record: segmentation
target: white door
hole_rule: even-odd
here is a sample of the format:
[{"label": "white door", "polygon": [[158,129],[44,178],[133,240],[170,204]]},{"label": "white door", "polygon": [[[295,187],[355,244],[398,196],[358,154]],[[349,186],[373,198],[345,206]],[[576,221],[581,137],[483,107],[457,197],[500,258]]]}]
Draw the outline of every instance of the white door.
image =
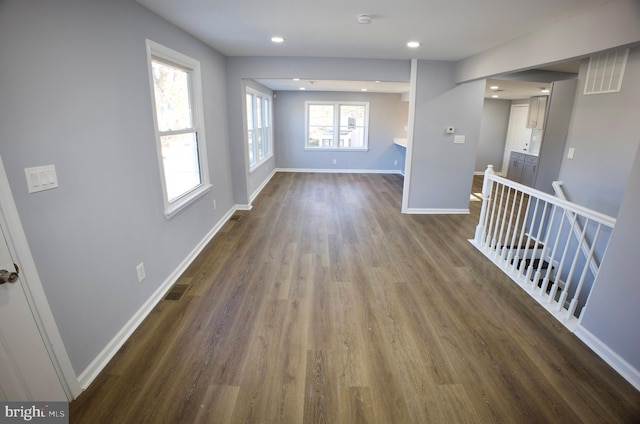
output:
[{"label": "white door", "polygon": [[507,175],[511,151],[516,151],[525,153],[531,139],[532,129],[526,127],[528,119],[529,108],[529,104],[517,104],[511,106],[508,128],[507,137],[504,154],[502,172],[503,177]]},{"label": "white door", "polygon": [[[5,272],[0,278],[0,337],[0,401],[68,401],[67,397],[59,379],[31,310],[20,278],[15,274],[9,277]],[[0,269],[8,271],[9,275],[16,270],[7,243],[5,221],[0,215]]]}]

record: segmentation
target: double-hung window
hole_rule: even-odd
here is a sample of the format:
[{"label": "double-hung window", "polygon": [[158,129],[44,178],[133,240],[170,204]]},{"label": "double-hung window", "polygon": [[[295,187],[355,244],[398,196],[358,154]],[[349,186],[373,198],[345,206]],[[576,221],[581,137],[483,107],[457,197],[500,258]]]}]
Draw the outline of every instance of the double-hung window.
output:
[{"label": "double-hung window", "polygon": [[271,96],[251,88],[247,86],[246,91],[246,107],[248,154],[249,158],[250,169],[254,169],[267,160],[272,156],[272,145],[273,141],[272,122],[272,107]]},{"label": "double-hung window", "polygon": [[158,157],[160,168],[165,210],[165,214],[168,218],[210,189],[206,156],[202,106],[202,94],[199,62],[189,57],[147,39],[147,51]]},{"label": "double-hung window", "polygon": [[306,111],[306,137],[305,148],[310,150],[321,149],[354,150],[368,150],[368,144],[369,102],[326,102],[306,101],[305,105]]}]

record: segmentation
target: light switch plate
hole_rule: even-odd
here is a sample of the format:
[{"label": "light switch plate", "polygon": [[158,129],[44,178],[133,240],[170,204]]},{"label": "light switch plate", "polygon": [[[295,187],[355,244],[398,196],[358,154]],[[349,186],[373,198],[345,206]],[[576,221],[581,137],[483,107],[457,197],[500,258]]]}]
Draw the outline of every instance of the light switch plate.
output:
[{"label": "light switch plate", "polygon": [[58,182],[54,164],[40,167],[25,168],[25,172],[28,186],[29,193],[33,193],[58,187]]},{"label": "light switch plate", "polygon": [[568,159],[572,159],[574,158],[575,148],[569,148],[568,151],[568,156],[567,154]]}]

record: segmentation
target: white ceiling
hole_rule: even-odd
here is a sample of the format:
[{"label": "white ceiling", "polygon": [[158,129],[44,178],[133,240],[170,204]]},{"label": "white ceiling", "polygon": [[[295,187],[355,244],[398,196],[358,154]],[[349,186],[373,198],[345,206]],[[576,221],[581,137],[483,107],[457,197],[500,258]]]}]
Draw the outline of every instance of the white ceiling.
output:
[{"label": "white ceiling", "polygon": [[[408,59],[458,60],[496,46],[517,37],[611,0],[360,0],[324,0],[320,1],[296,0],[135,0],[139,3],[195,36],[227,56],[295,56]],[[373,22],[367,25],[357,23],[356,17],[361,14],[371,14]],[[416,49],[408,49],[405,44],[411,40],[419,41],[422,45]],[[269,39],[276,35],[284,37],[285,43],[274,44]]]}]

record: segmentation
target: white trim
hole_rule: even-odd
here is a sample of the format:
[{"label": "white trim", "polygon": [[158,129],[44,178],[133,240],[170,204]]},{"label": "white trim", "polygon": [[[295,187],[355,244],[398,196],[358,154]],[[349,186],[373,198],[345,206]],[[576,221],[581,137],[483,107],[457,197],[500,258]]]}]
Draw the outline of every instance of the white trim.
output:
[{"label": "white trim", "polygon": [[275,171],[278,172],[303,173],[343,173],[366,174],[395,174],[402,175],[401,170],[384,170],[362,169],[330,169],[320,168],[316,169],[310,168],[276,168]]},{"label": "white trim", "polygon": [[[305,133],[304,150],[311,151],[368,151],[369,141],[369,120],[370,102],[366,101],[315,101],[309,100],[305,102]],[[328,147],[319,146],[315,147],[308,145],[310,136],[309,131],[309,107],[313,105],[331,105],[334,107],[333,128],[333,135],[332,146]],[[362,125],[364,132],[363,136],[364,146],[360,148],[348,147],[339,147],[340,131],[340,107],[349,105],[354,106],[364,106],[365,110],[364,117],[364,124]]]},{"label": "white trim", "polygon": [[255,199],[269,182],[275,174],[277,172],[275,168],[260,185],[252,194],[250,197],[250,204],[252,204]]},{"label": "white trim", "polygon": [[640,371],[634,367],[593,334],[580,324],[577,324],[574,334],[602,359],[638,390],[640,391]]},{"label": "white trim", "polygon": [[[485,172],[486,171],[474,171],[474,175],[477,176],[484,176]],[[495,175],[502,176],[502,173],[500,172],[495,172]]]},{"label": "white trim", "polygon": [[236,211],[239,210],[248,211],[252,209],[253,206],[250,204],[237,204],[233,206]]},{"label": "white trim", "polygon": [[80,387],[74,370],[54,319],[39,276],[36,265],[31,253],[11,190],[3,163],[0,157],[0,204],[2,204],[2,217],[7,225],[5,236],[12,256],[19,265],[20,269],[20,280],[37,326],[64,391],[69,400],[74,399],[80,392]]},{"label": "white trim", "polygon": [[433,214],[468,214],[470,213],[469,209],[456,209],[434,208],[408,208],[402,213],[409,214],[426,214],[424,215]]},{"label": "white trim", "polygon": [[417,87],[418,63],[417,59],[412,59],[411,62],[410,87],[409,96],[408,119],[407,138],[405,161],[403,177],[404,175],[401,211],[403,213],[408,213],[409,205],[409,197],[411,182],[411,174],[413,147],[414,135],[414,128],[416,103]]},{"label": "white trim", "polygon": [[176,268],[141,307],[137,311],[78,377],[78,382],[82,390],[85,390],[94,380],[154,308],[163,298],[172,286],[229,219],[239,208],[235,206],[224,215]]},{"label": "white trim", "polygon": [[[159,166],[165,217],[170,218],[210,190],[211,186],[210,182],[207,157],[202,90],[202,82],[200,62],[195,59],[146,38],[145,42],[147,58],[148,76],[157,158]],[[200,177],[201,183],[172,202],[169,201],[165,177],[161,143],[161,133],[158,126],[152,64],[154,58],[175,66],[184,68],[190,75],[189,89],[191,98],[192,128],[196,135]]]}]

